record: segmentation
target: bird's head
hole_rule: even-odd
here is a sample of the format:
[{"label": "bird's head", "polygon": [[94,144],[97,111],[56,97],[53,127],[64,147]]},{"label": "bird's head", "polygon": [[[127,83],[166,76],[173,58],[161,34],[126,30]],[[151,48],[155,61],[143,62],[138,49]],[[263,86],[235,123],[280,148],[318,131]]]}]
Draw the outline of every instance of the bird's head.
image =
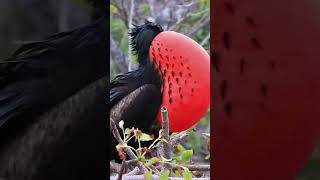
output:
[{"label": "bird's head", "polygon": [[137,55],[139,64],[145,64],[147,59],[148,59],[149,48],[153,39],[154,39],[156,35],[163,31],[162,27],[154,23],[147,21],[144,25],[140,26],[135,26],[132,30],[131,28],[131,32],[129,33],[131,37],[131,45],[132,49]]},{"label": "bird's head", "polygon": [[[210,57],[204,48],[192,39],[182,34],[171,31],[164,31],[163,33],[161,26],[148,22],[142,26],[135,27],[131,33],[132,37],[133,48],[138,54],[139,63],[142,63],[141,60],[146,59],[151,63],[162,79],[161,89],[162,93],[162,103],[159,109],[158,118],[158,123],[161,127],[161,115],[160,108],[164,106],[168,108],[169,124],[170,132],[177,132],[185,130],[191,127],[203,117],[208,110],[210,102]],[[147,53],[147,58],[139,59],[146,53]]]}]

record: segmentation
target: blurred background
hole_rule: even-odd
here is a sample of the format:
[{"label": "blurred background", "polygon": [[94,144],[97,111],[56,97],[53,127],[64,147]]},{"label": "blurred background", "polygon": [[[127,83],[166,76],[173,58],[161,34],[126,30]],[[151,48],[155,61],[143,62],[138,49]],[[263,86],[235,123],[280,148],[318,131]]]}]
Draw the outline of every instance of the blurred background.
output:
[{"label": "blurred background", "polygon": [[3,59],[7,58],[17,46],[23,42],[40,40],[49,35],[59,32],[72,29],[87,24],[90,20],[92,10],[87,0],[1,0],[0,3],[0,58]]},{"label": "blurred background", "polygon": [[302,171],[297,177],[295,180],[320,180],[320,144],[314,151],[309,161],[305,167]]},{"label": "blurred background", "polygon": [[[132,54],[129,43],[128,29],[134,25],[139,25],[144,24],[145,20],[153,21],[162,26],[164,30],[172,30],[189,36],[203,46],[209,54],[210,28],[210,0],[177,0],[173,1],[167,0],[111,0],[110,9],[110,39],[110,73],[111,80],[118,74],[133,70],[137,68],[136,58],[134,54]],[[209,152],[207,146],[207,140],[202,133],[210,133],[209,112],[194,128],[194,129],[182,144],[185,149],[193,149],[194,158],[193,159],[194,162],[205,162],[209,163]]]}]

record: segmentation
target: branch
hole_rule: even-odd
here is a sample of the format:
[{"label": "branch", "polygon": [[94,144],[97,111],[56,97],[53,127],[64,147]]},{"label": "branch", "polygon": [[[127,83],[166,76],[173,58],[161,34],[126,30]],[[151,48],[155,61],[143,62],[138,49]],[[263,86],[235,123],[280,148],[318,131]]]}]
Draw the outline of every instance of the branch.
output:
[{"label": "branch", "polygon": [[[166,159],[171,159],[171,154],[172,148],[170,146],[169,142],[170,138],[169,133],[169,123],[168,112],[166,107],[162,107],[161,109],[162,119],[162,126],[163,132],[162,130],[161,136],[168,142],[162,142],[160,147],[160,154]],[[166,162],[162,168],[162,170],[166,170],[170,169],[170,168],[169,164],[166,164]]]},{"label": "branch", "polygon": [[190,130],[186,130],[184,131],[183,131],[175,135],[170,138],[169,143],[173,146],[183,139],[185,137],[188,135],[188,131]]},{"label": "branch", "polygon": [[125,160],[123,160],[122,163],[121,167],[117,180],[122,180],[122,177],[124,173],[125,173],[127,169]]},{"label": "branch", "polygon": [[127,72],[128,66],[127,61],[128,63],[127,58],[123,52],[119,49],[117,44],[111,35],[110,33],[110,49],[111,61],[113,61],[117,65],[121,72]]},{"label": "branch", "polygon": [[147,0],[148,4],[149,4],[150,10],[152,16],[156,21],[156,23],[160,24],[164,29],[165,30],[174,30],[170,28],[173,26],[182,19],[184,19],[188,13],[190,13],[196,6],[196,2],[192,1],[190,3],[186,4],[181,4],[185,2],[183,1],[178,1],[180,0],[172,1],[166,1],[166,2],[154,0]]},{"label": "branch", "polygon": [[[187,165],[186,167],[191,171],[210,171],[210,165],[204,164],[194,164],[192,165]],[[172,169],[177,169],[180,167],[175,167]]]},{"label": "branch", "polygon": [[201,29],[205,26],[209,25],[210,21],[210,16],[205,16],[199,20],[197,24],[193,25],[193,27],[189,32],[188,34],[187,32],[187,36],[191,37],[192,35]]},{"label": "branch", "polygon": [[[130,32],[132,28],[132,22],[134,14],[135,4],[135,0],[131,0],[130,14],[129,17],[128,26]],[[129,41],[128,56],[129,57],[128,60],[129,60],[128,71],[131,71],[132,69],[132,55],[131,50],[132,52],[131,43],[131,38],[129,34],[128,36],[128,43]]]},{"label": "branch", "polygon": [[169,29],[169,31],[177,30],[178,26],[187,20],[191,17],[197,16],[203,13],[195,14],[196,13],[191,13],[193,9],[194,9],[196,4],[195,2],[192,2],[186,5],[179,5],[176,7],[181,8],[182,8],[182,12],[180,9],[180,11],[176,11],[176,16],[178,16],[179,17],[177,22],[167,29]]},{"label": "branch", "polygon": [[203,40],[200,44],[202,46],[203,46],[209,41],[210,37],[210,33],[208,33],[208,34]]},{"label": "branch", "polygon": [[[113,119],[110,118],[110,129],[112,132],[115,138],[119,143],[120,144],[125,144],[121,138],[120,134],[119,133],[116,125]],[[131,159],[136,160],[137,158],[137,157],[131,149],[127,147],[124,147],[125,152],[127,153],[130,158]],[[136,162],[136,165],[142,173],[146,172],[146,168],[141,164],[142,163]]]},{"label": "branch", "polygon": [[122,4],[124,3],[117,1],[119,0],[112,0],[110,4],[116,7],[119,13],[119,17],[123,20],[126,27],[128,28],[128,19],[127,21],[128,16],[126,12],[126,10],[123,6]]},{"label": "branch", "polygon": [[139,174],[140,171],[138,167],[135,167],[132,171],[124,175],[126,176],[130,176]]},{"label": "branch", "polygon": [[119,173],[121,168],[121,165],[117,163],[110,161],[110,173]]}]

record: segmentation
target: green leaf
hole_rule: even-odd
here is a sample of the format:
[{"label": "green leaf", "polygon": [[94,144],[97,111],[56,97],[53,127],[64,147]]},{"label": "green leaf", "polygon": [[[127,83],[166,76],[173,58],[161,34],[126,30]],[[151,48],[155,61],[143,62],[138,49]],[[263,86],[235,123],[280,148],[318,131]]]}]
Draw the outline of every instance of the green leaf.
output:
[{"label": "green leaf", "polygon": [[184,162],[189,162],[190,161],[193,154],[193,150],[184,150],[182,153],[181,158],[182,156],[182,160],[186,161]]},{"label": "green leaf", "polygon": [[205,159],[205,160],[209,160],[210,158],[210,154],[206,156]]},{"label": "green leaf", "polygon": [[154,157],[152,158],[148,161],[152,164],[157,163],[160,159],[158,157]]},{"label": "green leaf", "polygon": [[162,172],[161,171],[159,178],[159,180],[168,180],[169,178],[169,172],[170,171],[166,170]]},{"label": "green leaf", "polygon": [[121,129],[123,130],[124,129],[123,125],[124,127],[124,121],[122,119],[118,124]]},{"label": "green leaf", "polygon": [[129,135],[134,131],[132,129],[126,128],[125,130],[125,134],[128,135]]},{"label": "green leaf", "polygon": [[146,171],[144,174],[144,180],[152,180],[152,171]]},{"label": "green leaf", "polygon": [[181,144],[177,144],[177,146],[176,146],[178,151],[181,152],[185,151],[185,149]]},{"label": "green leaf", "polygon": [[183,173],[183,179],[186,180],[192,180],[192,173],[188,170],[184,170]]},{"label": "green leaf", "polygon": [[150,141],[154,139],[149,135],[145,133],[142,133],[140,137],[140,141]]},{"label": "green leaf", "polygon": [[180,177],[179,171],[173,171],[171,174],[172,177]]}]

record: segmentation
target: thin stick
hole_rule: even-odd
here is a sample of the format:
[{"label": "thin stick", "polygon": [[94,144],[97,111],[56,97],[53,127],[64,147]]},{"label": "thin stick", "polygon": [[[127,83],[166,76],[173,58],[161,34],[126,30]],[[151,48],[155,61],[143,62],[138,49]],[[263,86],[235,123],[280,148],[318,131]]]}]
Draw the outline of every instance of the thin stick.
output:
[{"label": "thin stick", "polygon": [[[131,0],[130,12],[128,24],[129,31],[131,31],[132,27],[132,23],[134,14],[135,5],[135,1],[133,0]],[[128,71],[131,71],[132,69],[132,55],[131,38],[129,34],[128,39],[129,44],[128,53],[128,57],[129,61],[128,66]]]},{"label": "thin stick", "polygon": [[122,177],[125,172],[126,172],[127,168],[125,160],[123,160],[122,163],[120,171],[118,175],[118,176],[117,180],[122,180]]},{"label": "thin stick", "polygon": [[[110,128],[115,138],[119,143],[120,144],[125,144],[121,138],[120,134],[119,133],[116,125],[114,121],[110,117]],[[132,159],[136,160],[137,158],[137,157],[131,149],[127,147],[124,147],[125,152],[127,153],[130,158],[131,159]],[[136,165],[142,173],[146,172],[146,169],[141,163],[137,162]]]},{"label": "thin stick", "polygon": [[126,174],[124,175],[127,176],[138,175],[140,171],[139,168],[135,167],[133,170]]},{"label": "thin stick", "polygon": [[[163,130],[161,135],[166,141],[168,142],[163,142],[161,144],[160,153],[163,157],[167,159],[171,159],[171,154],[172,148],[171,148],[169,143],[166,143],[169,142],[170,141],[169,130],[169,123],[168,112],[166,107],[162,107],[161,109],[162,119],[162,128]],[[170,169],[170,165],[166,163],[165,163],[163,167],[162,166],[162,170],[166,170]]]},{"label": "thin stick", "polygon": [[173,146],[180,142],[183,138],[187,136],[188,134],[189,129],[184,131],[183,131],[173,136],[171,136],[169,143]]},{"label": "thin stick", "polygon": [[210,171],[210,165],[206,164],[195,164],[193,165],[187,165],[187,168],[191,171]]}]

